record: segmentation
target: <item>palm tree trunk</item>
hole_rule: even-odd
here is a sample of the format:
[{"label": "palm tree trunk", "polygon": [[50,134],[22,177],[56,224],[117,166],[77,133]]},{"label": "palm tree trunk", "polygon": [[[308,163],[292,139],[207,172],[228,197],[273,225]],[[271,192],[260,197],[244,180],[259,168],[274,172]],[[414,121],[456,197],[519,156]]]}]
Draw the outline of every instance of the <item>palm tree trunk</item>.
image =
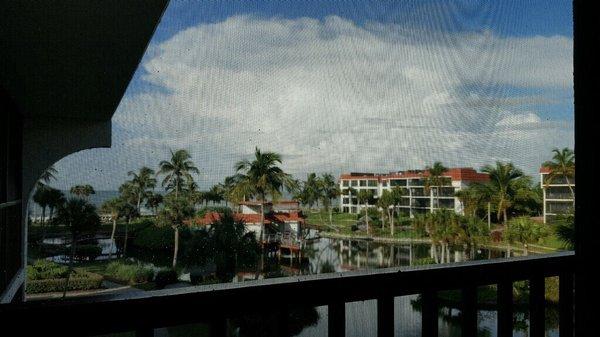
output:
[{"label": "palm tree trunk", "polygon": [[507,210],[505,207],[503,210],[503,219],[505,226],[507,222]]},{"label": "palm tree trunk", "polygon": [[569,179],[568,176],[565,176],[565,178],[573,200],[573,208],[575,205],[575,193],[573,189]]},{"label": "palm tree trunk", "polygon": [[332,207],[330,207],[329,210],[329,218],[330,226],[333,226],[332,217]]},{"label": "palm tree trunk", "polygon": [[488,229],[491,229],[491,202],[488,202],[487,205],[487,215]]},{"label": "palm tree trunk", "polygon": [[392,207],[391,213],[388,207],[388,216],[390,224],[390,231],[392,238],[394,235],[394,211]]},{"label": "palm tree trunk", "polygon": [[111,234],[111,238],[110,236],[111,241],[111,245],[109,253],[109,259],[112,259],[112,251],[114,247],[115,243],[116,222],[116,217],[113,217],[113,224]]},{"label": "palm tree trunk", "polygon": [[46,236],[45,215],[46,207],[42,207],[42,217],[41,221],[42,229],[42,242],[45,240]]},{"label": "palm tree trunk", "polygon": [[65,299],[68,288],[71,273],[73,272],[73,263],[74,257],[76,250],[76,238],[74,234],[72,234],[71,251],[69,261],[68,272],[63,290],[63,294],[62,298]]},{"label": "palm tree trunk", "polygon": [[128,227],[130,223],[131,219],[130,217],[129,217],[126,223],[125,228],[124,246],[123,247],[123,255],[125,258],[127,249],[128,235]]},{"label": "palm tree trunk", "polygon": [[179,227],[175,227],[174,236],[174,250],[172,263],[172,267],[175,268],[176,267],[178,251],[179,249]]},{"label": "palm tree trunk", "polygon": [[365,219],[366,225],[367,235],[369,235],[369,229],[368,212],[368,203],[365,203]]}]

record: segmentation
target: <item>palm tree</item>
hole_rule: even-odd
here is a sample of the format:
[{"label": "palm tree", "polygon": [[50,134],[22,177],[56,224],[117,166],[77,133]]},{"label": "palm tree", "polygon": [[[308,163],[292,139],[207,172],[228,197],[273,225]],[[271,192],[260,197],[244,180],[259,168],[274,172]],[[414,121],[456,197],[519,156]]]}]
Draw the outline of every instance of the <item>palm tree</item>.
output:
[{"label": "palm tree", "polygon": [[335,178],[330,173],[325,173],[319,180],[321,196],[322,202],[326,211],[328,212],[330,225],[331,226],[333,225],[332,216],[332,199],[336,198],[340,195],[340,191],[338,186],[335,181]]},{"label": "palm tree", "polygon": [[392,215],[391,219],[390,228],[391,234],[393,237],[394,233],[394,223],[395,213],[397,209],[397,207],[401,204],[403,195],[405,195],[406,190],[396,186],[391,189],[392,212],[391,215]]},{"label": "palm tree", "polygon": [[[393,195],[390,190],[383,190],[381,197],[377,200],[377,205],[382,211],[386,213],[390,223],[390,232],[392,236],[394,234],[393,223],[394,204]],[[384,217],[382,217],[382,230],[385,224]]]},{"label": "palm tree", "polygon": [[511,220],[504,232],[504,236],[509,243],[516,242],[522,243],[524,255],[528,255],[528,244],[537,242],[541,239],[548,235],[548,233],[545,226],[539,224],[533,221],[528,217],[518,217]]},{"label": "palm tree", "polygon": [[181,149],[174,152],[171,149],[171,157],[170,161],[161,161],[159,164],[159,170],[157,174],[164,174],[165,176],[162,182],[162,186],[169,190],[174,191],[176,199],[177,198],[182,187],[185,182],[193,181],[192,173],[199,174],[199,170],[191,160],[190,154],[185,149]]},{"label": "palm tree", "polygon": [[575,219],[573,213],[568,213],[566,214],[561,214],[557,216],[555,231],[556,235],[563,244],[565,249],[575,249]]},{"label": "palm tree", "polygon": [[369,235],[369,223],[368,210],[370,201],[373,199],[373,191],[371,190],[363,189],[358,192],[357,198],[359,203],[364,205],[365,213],[365,221],[366,225],[367,235]]},{"label": "palm tree", "polygon": [[428,174],[427,178],[425,180],[425,189],[428,191],[432,191],[430,203],[430,210],[432,214],[434,210],[434,203],[433,192],[432,187],[435,187],[435,192],[436,208],[439,208],[439,200],[441,188],[444,185],[448,184],[449,178],[442,175],[449,170],[440,162],[436,162],[430,167],[426,167]]},{"label": "palm tree", "polygon": [[515,192],[515,182],[523,176],[523,172],[515,167],[512,163],[505,163],[497,161],[495,166],[487,165],[482,168],[482,172],[487,173],[490,179],[489,184],[493,191],[496,204],[497,215],[498,221],[503,220],[506,225],[507,219],[507,210],[511,205]]},{"label": "palm tree", "polygon": [[120,199],[123,201],[119,204],[120,208],[119,212],[121,217],[126,219],[125,228],[124,242],[123,247],[123,255],[126,255],[128,239],[128,229],[130,224],[133,219],[139,216],[139,212],[135,204],[137,201],[137,193],[136,195],[137,188],[131,181],[127,181],[119,187]]},{"label": "palm tree", "polygon": [[36,187],[43,187],[45,186],[53,180],[56,180],[56,177],[57,171],[52,164],[45,170],[42,173],[36,184]]},{"label": "palm tree", "polygon": [[104,201],[101,207],[101,211],[109,214],[112,221],[111,242],[111,249],[109,253],[109,259],[112,258],[112,253],[113,247],[115,240],[115,236],[117,221],[120,216],[124,206],[124,202],[122,198],[117,197]]},{"label": "palm tree", "polygon": [[262,152],[256,147],[253,161],[247,159],[237,162],[234,168],[239,175],[239,180],[236,188],[238,196],[247,193],[257,196],[261,204],[260,208],[261,218],[261,231],[260,233],[261,243],[264,239],[264,206],[267,196],[271,196],[272,200],[278,198],[281,194],[281,189],[286,188],[289,192],[297,188],[294,179],[288,174],[283,171],[279,166],[282,162],[281,155],[273,152]]},{"label": "palm tree", "polygon": [[161,194],[157,193],[150,192],[146,197],[146,201],[145,205],[147,208],[151,209],[154,215],[158,214],[157,213],[157,210],[160,205],[163,201],[163,197]]},{"label": "palm tree", "polygon": [[45,230],[46,216],[46,210],[49,205],[50,201],[49,196],[49,189],[51,188],[45,185],[38,186],[38,187],[33,195],[33,201],[39,205],[42,209],[42,213],[41,217],[40,222],[42,229],[42,242],[45,238],[45,236],[46,228]]},{"label": "palm tree", "polygon": [[554,153],[552,161],[547,161],[542,165],[550,170],[545,180],[546,187],[558,178],[563,178],[566,182],[571,194],[573,201],[573,206],[575,202],[575,194],[571,180],[575,175],[575,155],[574,151],[568,148],[564,148],[560,150],[556,147],[552,152]]},{"label": "palm tree", "polygon": [[132,177],[131,182],[132,193],[136,195],[136,207],[139,214],[142,201],[147,198],[156,185],[156,180],[154,177],[155,171],[145,166],[140,169],[138,173],[129,170],[128,175]]},{"label": "palm tree", "polygon": [[164,208],[159,212],[158,219],[159,224],[171,226],[174,230],[174,250],[173,254],[172,267],[176,268],[179,246],[179,232],[181,227],[183,227],[186,221],[190,221],[194,214],[194,209],[189,199],[184,197],[179,197],[172,195],[165,197]]},{"label": "palm tree", "polygon": [[236,185],[236,176],[229,176],[225,178],[223,182],[218,184],[218,187],[223,199],[225,202],[225,206],[228,207],[229,202],[233,199],[232,197],[233,191]]},{"label": "palm tree", "polygon": [[71,186],[70,193],[72,194],[87,201],[89,201],[88,199],[90,195],[95,194],[95,190],[94,189],[91,185],[87,184],[83,185],[76,185],[72,187]]},{"label": "palm tree", "polygon": [[86,200],[78,198],[71,198],[64,203],[58,210],[56,218],[56,222],[67,227],[71,235],[71,250],[69,262],[69,268],[65,285],[63,292],[63,299],[66,295],[66,294],[70,277],[73,271],[73,261],[76,250],[76,246],[79,236],[83,233],[91,230],[95,230],[100,227],[100,219],[96,212],[96,208]]}]

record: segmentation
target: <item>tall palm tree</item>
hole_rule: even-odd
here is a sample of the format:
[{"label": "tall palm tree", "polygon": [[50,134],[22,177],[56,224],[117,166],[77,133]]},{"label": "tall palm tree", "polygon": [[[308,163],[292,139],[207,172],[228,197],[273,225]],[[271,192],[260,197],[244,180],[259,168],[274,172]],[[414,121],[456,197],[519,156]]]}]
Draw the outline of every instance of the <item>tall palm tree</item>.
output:
[{"label": "tall palm tree", "polygon": [[[430,167],[426,167],[428,174],[425,180],[425,188],[427,191],[431,191],[430,212],[433,213],[434,209],[434,199],[436,202],[436,208],[439,208],[439,200],[441,188],[442,186],[448,184],[449,178],[442,175],[449,169],[440,162],[436,162]],[[433,186],[436,189],[432,189]],[[435,191],[435,193],[432,192]]]},{"label": "tall palm tree", "polygon": [[505,225],[508,219],[507,214],[507,209],[510,207],[515,194],[515,182],[523,176],[523,172],[519,169],[515,168],[512,163],[505,163],[497,161],[495,166],[487,165],[482,168],[482,172],[489,174],[489,185],[493,191],[496,204],[497,216],[498,221],[504,220]]},{"label": "tall palm tree", "polygon": [[556,148],[552,151],[554,154],[552,160],[544,163],[543,166],[548,168],[550,171],[546,178],[545,184],[548,185],[558,178],[563,178],[566,182],[571,194],[573,201],[573,206],[575,202],[575,194],[571,180],[575,175],[575,155],[574,151],[568,148],[564,148],[561,150]]},{"label": "tall palm tree", "polygon": [[185,182],[193,181],[193,177],[192,174],[200,174],[199,170],[195,165],[191,159],[191,155],[185,149],[181,149],[174,152],[171,149],[171,158],[169,162],[164,160],[159,163],[159,170],[157,174],[163,174],[165,176],[162,182],[162,186],[169,190],[174,192],[177,198]]},{"label": "tall palm tree", "polygon": [[52,165],[47,168],[47,169],[43,171],[38,180],[36,184],[37,188],[45,186],[52,181],[57,179],[56,178],[57,170],[55,169],[53,165]]},{"label": "tall palm tree", "polygon": [[115,197],[104,202],[101,207],[101,211],[109,214],[112,222],[111,241],[111,248],[109,252],[109,258],[112,258],[112,253],[113,247],[115,240],[115,236],[117,221],[121,214],[123,207],[123,203],[124,203],[123,199],[119,197]]},{"label": "tall palm tree", "polygon": [[218,186],[220,193],[222,197],[225,202],[225,206],[228,207],[230,202],[233,198],[232,194],[237,182],[236,178],[238,178],[235,176],[229,176],[225,178],[223,182],[218,184]]},{"label": "tall palm tree", "polygon": [[51,221],[54,217],[54,211],[59,207],[64,204],[66,200],[63,192],[57,189],[51,188],[49,188],[47,192],[47,198],[49,210],[49,220]]},{"label": "tall palm tree", "polygon": [[165,197],[164,208],[159,212],[158,219],[159,224],[171,226],[174,231],[174,249],[173,253],[172,268],[176,267],[179,248],[179,234],[180,228],[184,226],[186,221],[190,221],[194,214],[194,209],[189,199],[184,197],[179,197],[172,195]]},{"label": "tall palm tree", "polygon": [[40,222],[42,229],[42,242],[45,238],[46,228],[45,229],[46,217],[46,209],[48,208],[50,201],[49,196],[49,192],[50,188],[46,185],[40,185],[36,190],[33,195],[33,201],[41,207],[42,211]]},{"label": "tall palm tree", "polygon": [[155,171],[145,166],[141,168],[140,167],[139,172],[129,171],[127,175],[133,177],[130,181],[132,186],[132,193],[134,193],[136,197],[136,207],[139,214],[142,201],[147,198],[156,185],[156,180],[154,177]]},{"label": "tall palm tree", "polygon": [[[377,205],[387,216],[390,226],[390,232],[392,236],[394,234],[393,223],[394,201],[392,192],[389,190],[383,190],[381,197],[377,200]],[[384,218],[382,215],[382,229],[384,228],[385,224]]]},{"label": "tall palm tree", "polygon": [[264,239],[264,204],[268,195],[273,199],[277,198],[281,195],[283,187],[289,191],[293,190],[297,187],[293,178],[282,170],[279,166],[282,162],[281,154],[271,152],[262,152],[256,147],[253,160],[242,160],[237,163],[234,168],[239,175],[239,180],[236,188],[238,195],[249,193],[256,196],[261,204],[260,208],[261,218],[261,229],[260,233],[261,243]]},{"label": "tall palm tree", "polygon": [[133,185],[131,181],[127,181],[119,187],[119,191],[120,195],[119,197],[122,201],[119,205],[120,211],[119,209],[120,217],[126,219],[125,228],[123,250],[123,255],[125,255],[127,251],[128,235],[128,229],[130,224],[133,219],[139,216],[138,208],[135,205],[137,201],[137,193],[136,195],[137,188]]},{"label": "tall palm tree", "polygon": [[370,202],[373,198],[373,193],[371,190],[363,189],[358,192],[357,197],[359,203],[364,205],[365,213],[365,221],[366,225],[367,235],[369,235],[369,219],[368,214],[369,204]]},{"label": "tall palm tree", "polygon": [[63,299],[66,295],[66,294],[70,277],[73,271],[73,261],[76,250],[77,241],[82,233],[94,230],[100,227],[100,219],[97,214],[94,206],[86,200],[78,198],[71,198],[64,203],[58,210],[56,220],[56,222],[65,226],[69,231],[71,235],[71,251],[69,261],[69,266],[66,283],[63,292]]},{"label": "tall palm tree", "polygon": [[332,215],[332,200],[336,198],[340,195],[340,192],[338,184],[336,184],[335,178],[330,173],[324,173],[319,180],[320,188],[320,196],[323,205],[325,209],[329,214],[329,218],[330,226],[333,226]]},{"label": "tall palm tree", "polygon": [[72,194],[78,197],[78,198],[82,198],[86,200],[87,201],[89,201],[89,196],[96,193],[94,189],[91,185],[87,184],[84,185],[76,185],[72,187],[71,186],[70,193]]}]

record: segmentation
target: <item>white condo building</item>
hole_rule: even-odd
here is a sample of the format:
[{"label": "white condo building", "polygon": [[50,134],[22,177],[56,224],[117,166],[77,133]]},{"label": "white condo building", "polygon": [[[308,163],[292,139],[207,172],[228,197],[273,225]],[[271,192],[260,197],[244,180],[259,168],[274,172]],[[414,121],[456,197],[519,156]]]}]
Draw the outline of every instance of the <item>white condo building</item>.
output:
[{"label": "white condo building", "polygon": [[340,190],[344,193],[340,197],[340,208],[342,212],[351,213],[359,213],[365,206],[359,204],[356,195],[352,195],[350,188],[354,189],[357,193],[362,190],[372,190],[375,198],[380,197],[384,190],[390,190],[395,187],[401,187],[404,191],[402,201],[398,207],[399,213],[412,217],[416,214],[421,213],[432,212],[437,209],[451,209],[458,213],[463,215],[463,206],[459,199],[455,196],[455,192],[474,182],[485,182],[489,180],[488,174],[478,172],[472,168],[450,168],[443,174],[447,178],[447,184],[441,187],[438,197],[435,188],[425,189],[425,180],[429,175],[427,171],[417,170],[393,172],[386,174],[364,173],[350,173],[341,175],[339,181]]},{"label": "white condo building", "polygon": [[[540,182],[543,193],[543,221],[546,223],[558,215],[571,211],[574,203],[575,181],[574,177],[568,180],[563,177],[558,177],[549,182],[548,180],[548,176],[551,171],[546,167],[540,167]],[[570,187],[573,191],[572,194]]]}]

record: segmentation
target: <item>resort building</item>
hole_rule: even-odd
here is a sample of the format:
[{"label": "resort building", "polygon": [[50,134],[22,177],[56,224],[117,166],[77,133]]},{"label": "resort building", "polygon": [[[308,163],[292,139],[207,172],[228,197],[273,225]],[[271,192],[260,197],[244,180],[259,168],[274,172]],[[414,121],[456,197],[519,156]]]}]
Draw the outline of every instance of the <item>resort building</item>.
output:
[{"label": "resort building", "polygon": [[572,211],[574,206],[575,180],[574,176],[568,179],[562,177],[556,177],[551,180],[548,178],[551,171],[548,167],[540,167],[540,182],[543,193],[543,219],[544,223],[550,222],[558,215]]},{"label": "resort building", "polygon": [[351,213],[359,213],[366,205],[360,205],[356,196],[361,190],[371,190],[375,198],[379,198],[384,191],[397,187],[401,188],[404,192],[401,203],[397,206],[399,213],[412,218],[415,214],[435,211],[437,209],[450,209],[463,215],[463,205],[455,195],[456,191],[466,187],[471,183],[488,181],[488,175],[477,171],[472,168],[450,168],[442,175],[447,178],[444,184],[439,191],[434,187],[427,189],[425,183],[429,173],[425,170],[416,170],[392,172],[387,174],[365,173],[350,173],[340,175],[339,186],[342,193],[340,197],[340,208],[342,212]]},{"label": "resort building", "polygon": [[[261,204],[264,208],[264,221],[266,233],[288,235],[295,237],[301,237],[305,218],[302,212],[298,201],[293,201],[283,200],[275,202],[267,202],[249,201],[238,204],[237,209],[233,214],[234,220],[244,222],[247,232],[253,232],[259,235],[261,227]],[[208,212],[202,217],[195,220],[195,225],[209,226],[220,220],[221,215],[217,212]]]}]

